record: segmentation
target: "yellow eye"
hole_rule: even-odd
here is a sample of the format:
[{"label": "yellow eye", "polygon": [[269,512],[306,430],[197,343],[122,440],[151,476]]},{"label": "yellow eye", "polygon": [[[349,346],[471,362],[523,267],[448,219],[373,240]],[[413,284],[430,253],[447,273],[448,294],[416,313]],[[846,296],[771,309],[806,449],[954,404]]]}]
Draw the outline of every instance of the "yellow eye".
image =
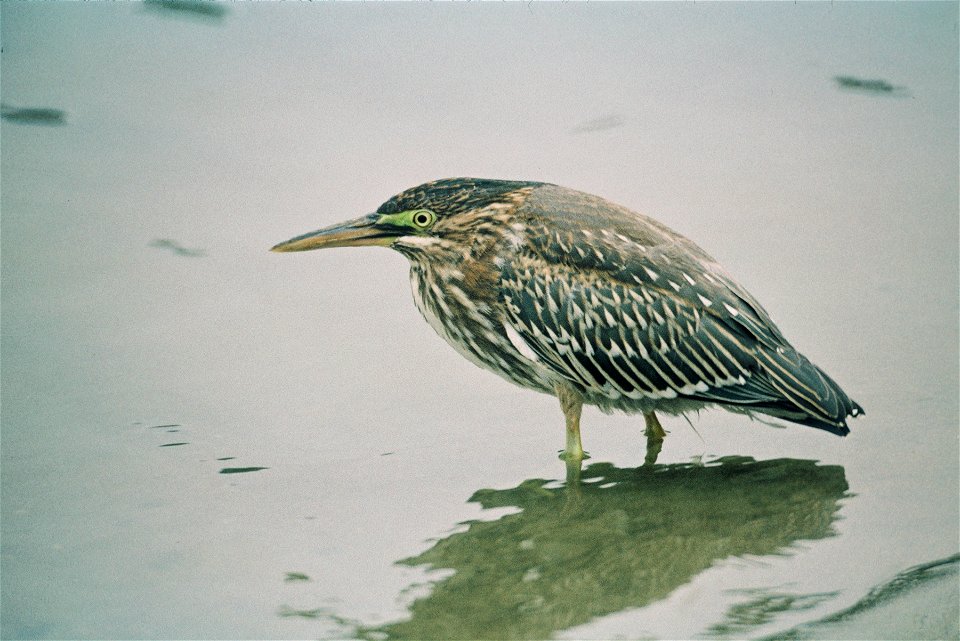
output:
[{"label": "yellow eye", "polygon": [[436,220],[436,216],[432,211],[426,210],[416,210],[411,214],[411,219],[415,227],[422,229],[425,229],[431,226]]}]

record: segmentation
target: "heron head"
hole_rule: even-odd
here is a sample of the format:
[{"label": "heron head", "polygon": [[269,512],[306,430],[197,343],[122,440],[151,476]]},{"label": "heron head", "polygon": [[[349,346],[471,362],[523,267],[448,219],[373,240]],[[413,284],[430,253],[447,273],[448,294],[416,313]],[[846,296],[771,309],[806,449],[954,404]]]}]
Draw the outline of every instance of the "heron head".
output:
[{"label": "heron head", "polygon": [[470,241],[471,237],[484,232],[493,232],[503,221],[503,217],[515,208],[538,183],[468,178],[451,178],[423,184],[399,193],[382,204],[374,213],[295,237],[273,247],[271,251],[282,252],[304,251],[323,248],[365,246],[388,246],[406,253],[428,251],[432,247]]}]

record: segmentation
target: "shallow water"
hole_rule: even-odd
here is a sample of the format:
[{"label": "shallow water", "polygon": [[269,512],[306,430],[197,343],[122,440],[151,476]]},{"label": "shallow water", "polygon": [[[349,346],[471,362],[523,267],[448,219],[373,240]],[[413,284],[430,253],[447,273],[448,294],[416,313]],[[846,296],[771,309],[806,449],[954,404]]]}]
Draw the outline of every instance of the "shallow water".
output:
[{"label": "shallow water", "polygon": [[[55,127],[17,117],[2,119],[2,551],[3,638],[454,638],[758,638],[821,620],[852,606],[907,568],[954,555],[958,546],[958,128],[957,9],[955,4],[829,5],[350,5],[236,4],[213,16],[187,2],[165,5],[9,3],[1,4],[3,105],[63,115]],[[562,418],[555,399],[515,388],[466,362],[434,335],[412,306],[404,258],[379,248],[277,256],[266,249],[285,238],[370,211],[397,190],[453,174],[545,180],[599,194],[654,216],[703,245],[761,300],[793,343],[834,377],[868,412],[844,439],[797,425],[778,430],[719,410],[664,422],[669,434],[655,472],[643,472],[642,420],[586,410],[584,444],[590,454],[580,487],[564,484]],[[846,90],[837,77],[893,87],[891,92]],[[956,575],[935,600],[956,601]]]}]

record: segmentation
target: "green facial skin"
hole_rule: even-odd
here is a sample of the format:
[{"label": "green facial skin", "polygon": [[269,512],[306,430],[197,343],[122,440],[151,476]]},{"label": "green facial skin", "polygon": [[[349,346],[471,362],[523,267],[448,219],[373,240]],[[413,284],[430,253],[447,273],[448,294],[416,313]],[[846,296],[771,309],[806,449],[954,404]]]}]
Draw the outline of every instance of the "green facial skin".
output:
[{"label": "green facial skin", "polygon": [[381,215],[377,222],[377,225],[388,225],[396,227],[406,228],[421,232],[427,231],[436,222],[436,214],[429,210],[423,209],[402,211],[396,214],[389,214]]}]

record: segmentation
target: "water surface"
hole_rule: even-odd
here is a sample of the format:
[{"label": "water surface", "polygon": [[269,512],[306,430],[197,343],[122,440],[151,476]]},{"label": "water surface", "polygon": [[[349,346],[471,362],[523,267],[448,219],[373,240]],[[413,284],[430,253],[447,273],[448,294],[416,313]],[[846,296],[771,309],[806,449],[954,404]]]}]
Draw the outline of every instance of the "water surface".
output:
[{"label": "water surface", "polygon": [[[3,105],[38,109],[57,120],[3,117],[2,124],[2,574],[3,638],[271,638],[366,637],[759,638],[831,619],[908,569],[956,555],[958,544],[958,89],[956,4],[572,4],[460,5],[230,4],[213,15],[181,3],[1,3]],[[780,430],[720,411],[667,420],[661,467],[644,473],[641,419],[586,410],[583,425],[589,460],[579,487],[564,482],[562,416],[555,399],[518,389],[467,363],[434,334],[412,306],[404,258],[381,248],[277,256],[266,250],[285,238],[371,211],[394,192],[430,179],[458,175],[544,180],[598,194],[657,217],[711,251],[763,303],[793,343],[834,377],[868,412],[844,439],[797,425]],[[956,574],[921,599],[935,609],[956,597]],[[838,76],[903,91],[844,90]]]}]

